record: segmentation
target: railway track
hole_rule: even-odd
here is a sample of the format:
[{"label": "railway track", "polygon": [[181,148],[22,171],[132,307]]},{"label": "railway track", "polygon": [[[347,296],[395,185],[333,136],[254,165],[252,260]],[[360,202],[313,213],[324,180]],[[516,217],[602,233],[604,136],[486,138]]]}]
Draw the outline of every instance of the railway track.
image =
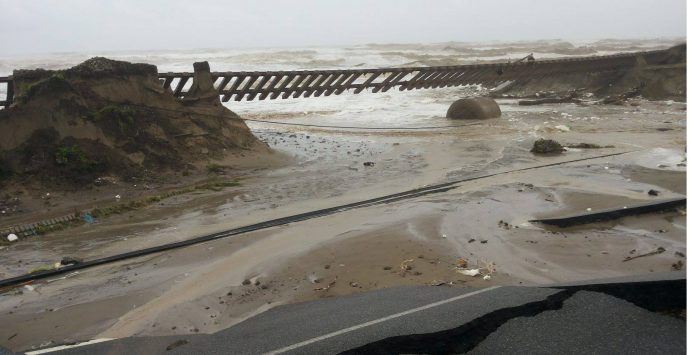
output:
[{"label": "railway track", "polygon": [[[596,73],[629,69],[637,64],[640,58],[649,63],[660,63],[668,54],[668,50],[649,51],[597,56],[561,58],[557,59],[447,66],[361,69],[284,71],[211,72],[214,85],[223,102],[233,101],[244,101],[338,95],[351,90],[356,94],[366,91],[374,93],[383,92],[396,88],[400,91],[470,85],[479,85],[494,87],[505,82],[545,77],[556,74],[579,73]],[[177,97],[184,97],[193,82],[194,72],[169,73],[158,73],[162,86],[169,90]],[[4,100],[0,100],[0,107],[7,107],[14,102],[16,90],[12,76],[0,77],[0,89],[4,84],[6,93]]]}]

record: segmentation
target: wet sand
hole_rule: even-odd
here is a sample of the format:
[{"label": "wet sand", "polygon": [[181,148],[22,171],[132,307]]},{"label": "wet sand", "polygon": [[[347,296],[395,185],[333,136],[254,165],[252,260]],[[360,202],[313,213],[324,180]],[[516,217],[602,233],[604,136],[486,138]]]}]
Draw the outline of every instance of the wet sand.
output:
[{"label": "wet sand", "polygon": [[[685,103],[639,102],[639,106],[583,106],[571,104],[519,107],[514,100],[500,100],[504,117],[472,126],[433,130],[385,132],[297,127],[250,123],[252,130],[272,147],[295,160],[294,164],[247,175],[240,186],[201,196],[179,196],[143,210],[14,244],[0,251],[5,259],[0,268],[3,277],[20,274],[68,255],[91,258],[169,242],[261,221],[460,178],[618,152],[631,152],[623,155],[507,174],[464,183],[449,192],[363,208],[132,260],[89,269],[61,280],[41,282],[0,295],[1,345],[16,350],[94,338],[154,334],[177,334],[217,331],[276,305],[400,285],[421,284],[445,287],[542,284],[673,270],[671,265],[686,258],[685,213],[677,211],[626,218],[618,221],[559,230],[531,224],[530,219],[627,205],[685,194],[685,167],[681,165],[686,134]],[[616,146],[604,149],[572,149],[557,157],[534,156],[528,151],[536,137],[552,138],[564,143],[584,142]],[[496,272],[489,280],[459,274],[454,267],[460,257],[472,263],[483,261],[496,263]],[[652,251],[662,246],[666,252],[623,262],[624,258]],[[448,93],[428,94],[444,101]],[[659,190],[659,196],[649,196],[649,189]],[[288,115],[279,119],[289,122],[297,119]],[[402,272],[401,263],[412,267]]]}]

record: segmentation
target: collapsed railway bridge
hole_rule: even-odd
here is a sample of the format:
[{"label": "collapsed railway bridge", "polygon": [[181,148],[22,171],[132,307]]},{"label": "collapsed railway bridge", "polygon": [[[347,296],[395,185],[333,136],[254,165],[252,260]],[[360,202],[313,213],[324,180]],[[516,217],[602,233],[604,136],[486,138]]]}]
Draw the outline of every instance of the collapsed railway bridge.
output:
[{"label": "collapsed railway bridge", "polygon": [[[211,72],[214,85],[223,102],[247,100],[281,99],[337,95],[350,90],[356,94],[369,89],[374,93],[387,91],[395,87],[402,91],[406,90],[436,88],[470,85],[481,85],[487,87],[495,87],[504,83],[547,77],[554,74],[580,73],[623,72],[639,65],[662,65],[667,63],[670,56],[684,59],[686,47],[684,44],[669,49],[598,56],[562,58],[549,60],[529,60],[510,62],[447,66],[328,70]],[[184,97],[192,84],[194,73],[189,72],[175,73],[169,72],[157,74],[163,87],[170,90],[177,97]],[[0,77],[0,87],[6,85],[6,95],[4,99],[0,98],[0,107],[8,107],[14,102],[16,90],[12,76]]]}]

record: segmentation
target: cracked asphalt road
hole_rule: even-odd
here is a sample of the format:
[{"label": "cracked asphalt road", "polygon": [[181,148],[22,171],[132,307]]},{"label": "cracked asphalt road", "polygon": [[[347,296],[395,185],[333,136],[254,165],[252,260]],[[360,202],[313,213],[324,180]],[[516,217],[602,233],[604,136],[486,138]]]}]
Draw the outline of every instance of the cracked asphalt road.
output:
[{"label": "cracked asphalt road", "polygon": [[134,337],[60,350],[58,354],[140,354],[229,354],[286,353],[291,354],[372,353],[464,353],[489,354],[512,353],[598,353],[665,354],[686,353],[686,321],[669,315],[667,311],[684,309],[685,274],[645,276],[548,288],[528,287],[496,287],[481,289],[441,287],[399,287],[342,297],[276,307],[232,327],[213,334],[154,337]]}]

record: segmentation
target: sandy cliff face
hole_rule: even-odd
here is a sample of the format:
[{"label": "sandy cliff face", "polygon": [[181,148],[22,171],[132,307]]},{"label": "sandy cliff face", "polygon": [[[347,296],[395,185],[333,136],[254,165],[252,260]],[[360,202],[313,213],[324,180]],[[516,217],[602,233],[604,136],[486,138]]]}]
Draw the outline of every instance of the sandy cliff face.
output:
[{"label": "sandy cliff face", "polygon": [[242,120],[233,112],[222,106],[215,92],[207,63],[196,63],[194,83],[187,98],[179,100],[161,86],[155,65],[135,64],[103,58],[93,58],[65,71],[30,70],[14,71],[17,100],[9,109],[0,111],[0,179],[12,178],[84,181],[105,173],[125,178],[140,176],[145,170],[162,172],[203,167],[210,161],[223,159],[233,152],[250,150],[268,152],[267,146],[254,137]]}]

